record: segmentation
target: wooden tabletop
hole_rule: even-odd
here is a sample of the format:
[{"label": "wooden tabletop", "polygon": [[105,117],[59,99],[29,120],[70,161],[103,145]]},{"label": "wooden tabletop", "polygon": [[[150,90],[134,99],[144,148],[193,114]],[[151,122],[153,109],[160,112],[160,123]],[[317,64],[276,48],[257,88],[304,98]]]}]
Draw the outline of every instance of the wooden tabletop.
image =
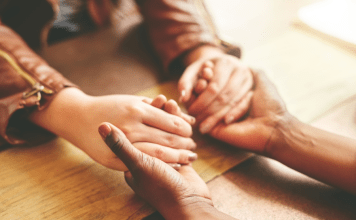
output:
[{"label": "wooden tabletop", "polygon": [[[133,192],[125,183],[121,172],[110,170],[96,163],[82,152],[61,138],[56,138],[42,145],[14,147],[0,153],[0,219],[140,219],[155,211],[137,196]],[[198,151],[201,159],[193,165],[208,184],[212,194],[214,203],[218,209],[239,219],[356,219],[356,197],[312,179],[290,169],[275,161],[257,155],[247,160],[252,154],[240,151],[209,138],[195,135],[200,147]],[[132,65],[134,54],[117,55],[112,48],[99,47],[90,54],[87,49],[76,42],[89,42],[94,39],[112,39],[110,29],[97,34],[71,40],[51,47],[43,53],[50,63],[83,87],[88,94],[99,95],[114,93],[120,93],[122,82],[120,78],[101,89],[97,84],[94,89],[89,86],[99,82],[115,79],[114,74],[117,70],[122,70],[123,64],[117,64],[117,59],[124,57],[124,61]],[[324,63],[324,72],[330,70],[331,64],[336,69],[356,71],[356,55],[293,27],[283,36],[283,40],[256,49],[246,54],[246,62],[253,64],[265,60],[273,61],[272,71],[280,72],[278,61],[282,62],[282,67],[297,67],[305,71],[316,71],[313,62],[305,62],[305,57],[299,53],[308,53],[308,57],[319,56],[320,50],[303,49],[303,45],[313,44],[323,51],[335,52],[338,62],[332,63],[324,56],[319,57],[318,64]],[[352,95],[352,90],[347,90],[338,101],[333,99],[332,105],[328,102],[329,109],[318,111],[302,111],[303,115],[314,116],[309,118],[315,126],[351,137],[356,138],[355,112],[356,108],[356,100]],[[169,95],[175,94],[174,82],[146,90],[143,94],[160,91]],[[144,62],[139,66],[133,67],[136,73],[149,65],[148,76],[152,77],[157,68]],[[290,42],[295,42],[298,54],[285,52],[284,48]],[[110,75],[96,75],[106,59],[106,70]],[[152,81],[144,86],[131,88],[132,93],[151,86]],[[72,59],[78,56],[82,58],[76,67]],[[157,213],[146,219],[161,219]],[[90,77],[80,78],[80,74],[89,73]],[[145,73],[141,73],[140,82],[144,81]],[[90,66],[96,66],[94,72],[90,72]],[[280,49],[271,51],[272,46]],[[99,67],[94,62],[102,63]],[[96,60],[95,55],[102,58]],[[309,106],[309,110],[317,108]],[[307,110],[308,102],[304,105]]]}]

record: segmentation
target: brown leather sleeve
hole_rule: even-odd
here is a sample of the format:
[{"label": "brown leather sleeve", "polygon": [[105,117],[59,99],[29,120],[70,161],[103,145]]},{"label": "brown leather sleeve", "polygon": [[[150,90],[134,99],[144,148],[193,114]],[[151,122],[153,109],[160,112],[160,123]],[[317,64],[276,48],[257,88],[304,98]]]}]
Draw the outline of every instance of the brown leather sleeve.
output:
[{"label": "brown leather sleeve", "polygon": [[[34,52],[31,50],[18,34],[8,27],[0,24],[0,136],[9,143],[13,144],[17,144],[25,142],[21,138],[21,132],[23,132],[23,127],[21,120],[26,118],[30,111],[36,108],[40,110],[46,107],[56,94],[65,87],[75,86],[50,66]],[[31,91],[36,92],[31,96]],[[28,98],[24,94],[29,94]]]},{"label": "brown leather sleeve", "polygon": [[153,45],[161,59],[166,70],[168,69],[174,60],[180,57],[189,51],[203,44],[207,44],[219,47],[227,51],[232,51],[234,55],[240,56],[240,52],[239,48],[225,43],[218,38],[214,26],[211,21],[210,17],[206,10],[202,0],[136,0],[145,19],[150,37]]}]

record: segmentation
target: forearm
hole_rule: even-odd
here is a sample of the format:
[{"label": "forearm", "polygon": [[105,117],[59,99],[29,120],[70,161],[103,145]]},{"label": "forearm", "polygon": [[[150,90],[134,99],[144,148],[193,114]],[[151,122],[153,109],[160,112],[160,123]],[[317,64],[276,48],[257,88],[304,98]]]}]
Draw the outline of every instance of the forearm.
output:
[{"label": "forearm", "polygon": [[144,16],[145,22],[148,28],[148,33],[152,43],[162,61],[164,67],[167,69],[171,62],[187,52],[203,44],[219,46],[218,41],[207,20],[202,17],[202,14],[206,14],[205,10],[202,4],[196,5],[194,1],[174,0],[168,0],[164,1],[160,0],[153,0],[149,1],[145,0],[136,0],[136,1],[140,7],[142,15]]},{"label": "forearm", "polygon": [[321,181],[340,188],[352,193],[356,195],[356,140],[337,135],[324,131],[303,123],[292,117],[288,122],[279,127],[278,132],[272,136],[271,143],[277,143],[269,149],[271,157],[296,170]]}]

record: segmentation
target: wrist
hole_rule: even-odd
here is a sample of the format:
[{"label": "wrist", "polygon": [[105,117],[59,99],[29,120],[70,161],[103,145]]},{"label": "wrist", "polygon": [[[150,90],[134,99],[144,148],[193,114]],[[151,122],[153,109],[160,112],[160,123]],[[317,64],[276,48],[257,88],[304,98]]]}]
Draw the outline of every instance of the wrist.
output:
[{"label": "wrist", "polygon": [[289,139],[292,135],[294,133],[298,130],[298,126],[299,126],[301,122],[296,118],[290,114],[288,113],[279,118],[276,122],[274,129],[268,142],[265,149],[265,156],[267,156],[273,159],[277,159],[279,154],[279,153],[283,152],[285,148],[288,148],[289,144],[290,144]]},{"label": "wrist", "polygon": [[82,113],[85,112],[86,104],[90,100],[89,96],[84,93],[80,90],[76,88],[67,88],[62,90],[61,90],[47,107],[46,109],[39,111],[34,111],[30,116],[30,120],[34,123],[58,135],[62,136],[62,133],[70,128],[71,124],[74,123],[73,119],[78,119],[78,116],[82,116]]},{"label": "wrist", "polygon": [[[184,199],[175,203],[174,205],[170,204],[162,204],[162,206],[156,206],[157,210],[161,213],[164,218],[169,220],[188,219],[202,219],[201,216],[207,216],[212,213],[213,213],[215,209],[210,199],[198,197],[188,197]],[[207,218],[202,218],[205,219]]]},{"label": "wrist", "polygon": [[189,52],[184,58],[183,61],[184,65],[187,66],[196,61],[200,59],[207,60],[207,59],[211,59],[219,56],[223,54],[225,54],[223,50],[217,47],[210,45],[202,45]]}]

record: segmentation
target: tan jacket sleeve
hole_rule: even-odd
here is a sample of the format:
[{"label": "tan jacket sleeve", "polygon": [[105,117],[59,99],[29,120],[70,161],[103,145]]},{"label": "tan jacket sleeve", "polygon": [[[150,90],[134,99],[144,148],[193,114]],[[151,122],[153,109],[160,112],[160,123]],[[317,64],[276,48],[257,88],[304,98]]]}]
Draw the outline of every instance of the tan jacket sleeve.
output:
[{"label": "tan jacket sleeve", "polygon": [[27,45],[18,34],[8,27],[0,24],[0,137],[10,144],[19,144],[25,142],[21,137],[21,133],[24,130],[22,126],[21,120],[25,120],[27,115],[36,108],[40,110],[46,107],[49,103],[59,91],[66,87],[75,86],[50,66],[34,52]]},{"label": "tan jacket sleeve", "polygon": [[[165,70],[170,69],[170,66],[174,60],[191,50],[203,44],[207,44],[219,47],[227,51],[232,49],[232,45],[227,45],[218,38],[214,27],[206,10],[202,0],[136,0],[147,25],[150,39],[152,43],[163,63]],[[239,56],[240,51],[238,47],[234,47],[234,53]]]}]

